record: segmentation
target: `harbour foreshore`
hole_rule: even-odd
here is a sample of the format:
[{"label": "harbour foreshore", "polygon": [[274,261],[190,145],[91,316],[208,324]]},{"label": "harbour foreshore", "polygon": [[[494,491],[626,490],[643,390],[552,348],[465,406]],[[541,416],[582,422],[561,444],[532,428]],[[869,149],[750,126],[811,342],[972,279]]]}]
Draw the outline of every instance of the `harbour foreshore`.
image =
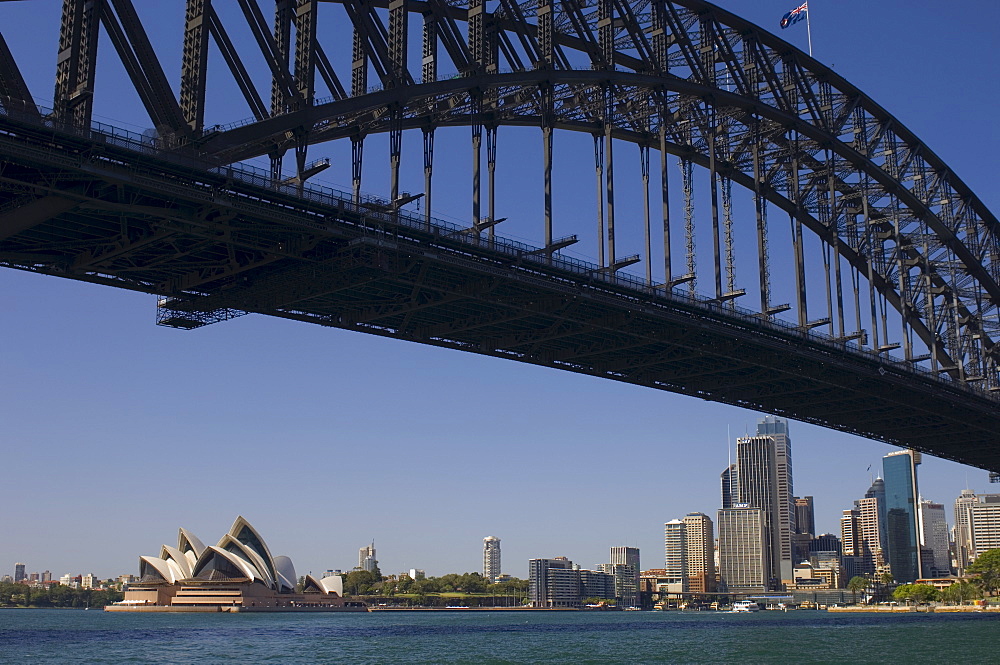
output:
[{"label": "harbour foreshore", "polygon": [[933,613],[1000,613],[1000,605],[981,606],[967,605],[960,606],[850,606],[828,607],[826,611],[833,612],[864,613],[910,613],[914,612]]}]

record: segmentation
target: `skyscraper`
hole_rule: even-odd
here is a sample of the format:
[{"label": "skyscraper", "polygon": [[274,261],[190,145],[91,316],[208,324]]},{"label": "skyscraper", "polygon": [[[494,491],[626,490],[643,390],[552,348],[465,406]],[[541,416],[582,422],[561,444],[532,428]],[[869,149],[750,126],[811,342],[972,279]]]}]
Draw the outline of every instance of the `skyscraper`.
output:
[{"label": "skyscraper", "polygon": [[858,569],[860,575],[874,575],[885,566],[882,534],[884,530],[882,516],[884,503],[875,496],[867,497],[856,502],[859,514],[858,526],[860,533],[861,548],[860,553],[861,559]]},{"label": "skyscraper", "polygon": [[697,512],[687,514],[684,519],[687,556],[688,582],[689,590],[693,592],[711,592],[715,590],[714,526],[712,521],[707,515]]},{"label": "skyscraper", "polygon": [[865,498],[869,498],[874,499],[877,511],[877,521],[879,530],[879,541],[883,549],[887,541],[886,532],[887,519],[886,518],[886,497],[884,480],[880,477],[876,477],[865,494]]},{"label": "skyscraper", "polygon": [[501,556],[500,539],[493,536],[484,537],[483,568],[483,577],[489,582],[494,582],[501,574]]},{"label": "skyscraper", "polygon": [[919,506],[920,544],[933,552],[933,565],[931,570],[925,572],[924,576],[947,576],[951,573],[950,558],[950,543],[944,505],[926,500],[921,500]]},{"label": "skyscraper", "polygon": [[921,576],[922,569],[920,548],[918,542],[917,503],[918,492],[916,468],[920,463],[920,453],[910,450],[903,450],[888,454],[883,459],[883,471],[885,475],[887,558],[891,573],[896,583],[912,583]]},{"label": "skyscraper", "polygon": [[815,533],[815,518],[813,496],[793,497],[795,512],[795,528],[792,534],[792,560],[797,565],[809,558],[809,545]]},{"label": "skyscraper", "polygon": [[971,539],[971,555],[973,559],[977,558],[987,550],[1000,548],[1000,494],[986,494],[977,497],[977,503],[971,507],[970,513]]},{"label": "skyscraper", "polygon": [[370,572],[374,572],[377,566],[376,553],[374,545],[374,541],[368,546],[362,547],[359,551],[359,559],[358,568]]},{"label": "skyscraper", "polygon": [[955,501],[954,510],[954,530],[955,549],[957,569],[956,573],[960,576],[964,574],[964,570],[973,558],[972,551],[971,508],[979,502],[977,496],[971,489],[964,489]]},{"label": "skyscraper", "polygon": [[15,567],[14,582],[19,583],[25,579],[25,563],[15,563]]},{"label": "skyscraper", "polygon": [[[764,554],[769,560],[767,571],[769,575],[766,588],[776,588],[777,582],[781,579],[781,518],[784,513],[779,506],[775,442],[771,435],[737,438],[738,489],[740,504],[734,504],[734,508],[741,505],[762,510],[761,525],[764,541]],[[790,549],[791,544],[789,539],[789,579],[791,579]],[[720,550],[722,547],[721,536],[722,530],[720,517]]]},{"label": "skyscraper", "polygon": [[795,517],[795,533],[800,534],[816,534],[815,525],[815,518],[813,496],[806,496],[804,497],[794,497]]},{"label": "skyscraper", "polygon": [[[616,576],[616,596],[625,607],[638,607],[638,595],[640,571],[640,553],[638,548],[622,546],[610,548],[610,569],[605,571]],[[617,566],[629,567],[628,570]],[[630,582],[625,578],[631,578]]]},{"label": "skyscraper", "polygon": [[762,592],[770,589],[773,576],[772,560],[767,547],[767,530],[765,514],[763,510],[744,505],[718,511],[719,545],[719,566],[722,590],[734,592]]},{"label": "skyscraper", "polygon": [[861,530],[861,512],[859,508],[844,510],[841,519],[841,543],[843,556],[858,557],[862,557],[864,551],[863,540]]},{"label": "skyscraper", "polygon": [[740,503],[738,493],[738,473],[736,464],[730,464],[721,475],[722,509],[732,508],[734,504]]},{"label": "skyscraper", "polygon": [[794,500],[792,465],[792,446],[788,431],[788,421],[774,416],[766,416],[757,423],[757,436],[769,436],[775,443],[775,474],[777,489],[775,514],[777,518],[777,546],[779,550],[780,579],[791,581],[793,577],[792,533],[796,533],[796,510]]},{"label": "skyscraper", "polygon": [[689,581],[688,540],[686,530],[686,522],[678,519],[667,522],[664,526],[665,558],[664,575],[666,579],[667,591],[671,593],[687,592],[689,588]]}]

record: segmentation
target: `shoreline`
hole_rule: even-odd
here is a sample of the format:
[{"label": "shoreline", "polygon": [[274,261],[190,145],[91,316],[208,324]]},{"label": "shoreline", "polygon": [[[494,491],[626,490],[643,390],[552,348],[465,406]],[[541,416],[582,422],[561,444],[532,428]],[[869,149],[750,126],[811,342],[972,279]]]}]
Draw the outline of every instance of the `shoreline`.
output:
[{"label": "shoreline", "polygon": [[827,611],[832,612],[863,613],[986,613],[1000,613],[1000,606],[908,606],[888,607],[866,606],[847,606],[845,607],[828,607]]}]

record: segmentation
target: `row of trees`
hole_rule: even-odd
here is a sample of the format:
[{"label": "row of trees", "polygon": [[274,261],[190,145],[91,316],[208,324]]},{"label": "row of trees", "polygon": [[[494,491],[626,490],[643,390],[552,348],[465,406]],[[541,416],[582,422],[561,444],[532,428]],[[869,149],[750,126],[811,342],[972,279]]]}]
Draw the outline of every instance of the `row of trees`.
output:
[{"label": "row of trees", "polygon": [[[944,589],[939,590],[932,586],[924,584],[905,584],[897,586],[892,592],[894,600],[921,603],[936,601],[960,604],[995,594],[1000,590],[1000,549],[992,549],[983,553],[965,571],[973,577],[971,581],[961,580]],[[880,591],[888,588],[893,583],[892,574],[885,573],[875,580],[860,576],[853,577],[846,586],[854,595],[854,602],[857,603],[857,595],[867,589],[872,590],[875,596],[881,595]]]},{"label": "row of trees", "polygon": [[377,596],[392,597],[398,594],[424,596],[431,594],[452,593],[506,596],[504,595],[523,596],[528,591],[528,581],[516,579],[494,584],[484,578],[477,572],[459,574],[455,573],[415,580],[406,575],[395,577],[383,577],[376,571],[355,570],[343,575],[345,595],[358,596]]},{"label": "row of trees", "polygon": [[97,589],[82,589],[56,584],[46,587],[34,587],[18,583],[0,583],[0,607],[41,607],[72,608],[101,607],[122,600],[123,595],[120,591]]},{"label": "row of trees", "polygon": [[962,604],[983,598],[983,592],[979,585],[966,581],[959,581],[944,589],[940,590],[925,584],[904,584],[896,588],[893,593],[893,598],[898,601],[907,601],[917,603],[925,603],[935,601],[939,601],[951,604]]}]

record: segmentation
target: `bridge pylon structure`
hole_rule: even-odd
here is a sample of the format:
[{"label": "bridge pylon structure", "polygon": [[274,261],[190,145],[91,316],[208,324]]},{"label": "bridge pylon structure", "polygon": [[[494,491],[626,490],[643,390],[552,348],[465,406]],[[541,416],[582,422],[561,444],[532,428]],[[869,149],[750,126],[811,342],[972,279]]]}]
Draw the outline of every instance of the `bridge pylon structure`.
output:
[{"label": "bridge pylon structure", "polygon": [[[256,312],[550,366],[779,414],[999,471],[1000,238],[997,219],[949,167],[892,115],[834,71],[766,31],[703,0],[186,0],[177,96],[132,0],[63,0],[52,109],[37,107],[9,47],[0,44],[0,265],[157,294],[159,323],[188,329]],[[537,243],[519,243],[503,237],[505,193],[497,191],[496,169],[509,128],[535,132],[539,141]],[[138,137],[93,121],[99,44],[119,58],[155,130]],[[582,136],[593,143],[593,162],[573,167],[596,187],[593,218],[560,214],[554,193],[555,152],[564,136]],[[445,182],[445,194],[466,187],[471,205],[466,224],[453,225],[432,214],[443,183],[435,183],[435,139],[443,131],[467,133],[472,160],[466,177]],[[308,158],[312,145],[350,142],[351,191],[315,187],[309,181],[331,164]],[[389,191],[366,195],[362,178],[372,135],[388,134]],[[237,88],[251,118],[226,124],[207,121],[215,81]],[[405,157],[423,164],[424,191],[407,194],[399,185]],[[625,181],[614,167],[637,156],[640,178]],[[578,261],[567,252],[574,245],[595,249],[597,262]],[[419,134],[423,154],[404,155],[404,137]],[[623,238],[639,238],[640,252],[625,254]],[[246,166],[245,161],[265,158],[268,169]],[[625,202],[643,201],[636,215]]]}]

